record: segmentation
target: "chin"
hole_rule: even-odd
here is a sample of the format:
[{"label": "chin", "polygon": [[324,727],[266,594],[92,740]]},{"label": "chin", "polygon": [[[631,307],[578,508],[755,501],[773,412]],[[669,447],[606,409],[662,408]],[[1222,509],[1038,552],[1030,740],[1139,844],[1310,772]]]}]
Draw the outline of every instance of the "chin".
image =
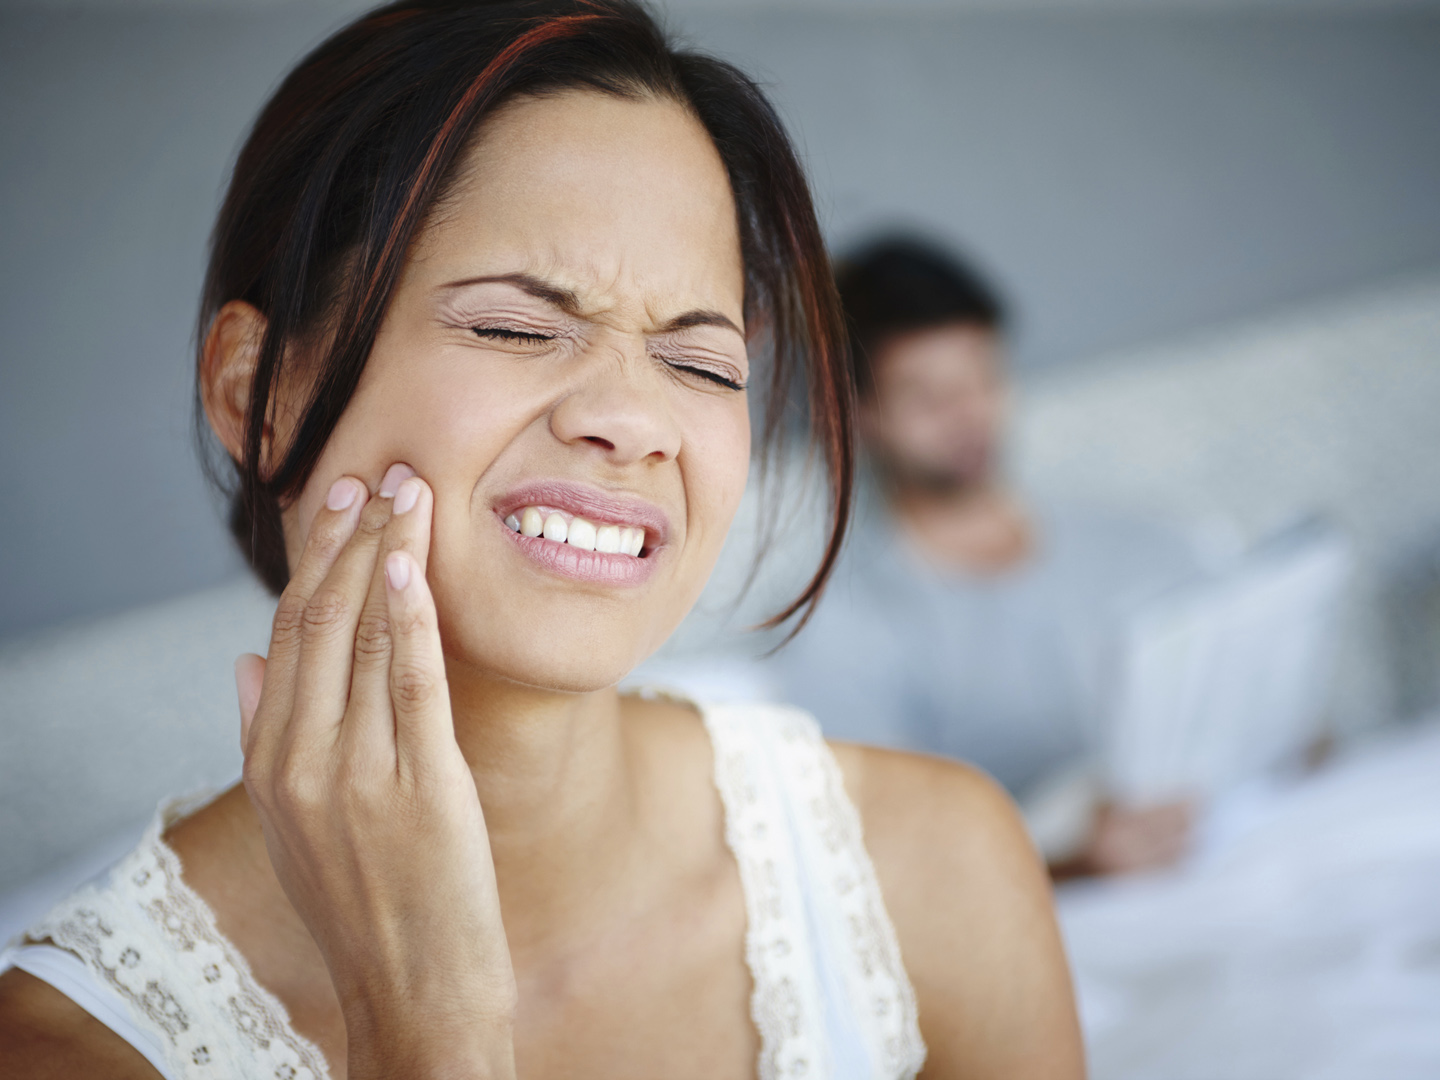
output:
[{"label": "chin", "polygon": [[673,632],[702,590],[709,567],[684,559],[679,549],[662,550],[639,581],[617,584],[566,574],[567,567],[528,557],[522,544],[497,522],[493,535],[501,541],[493,546],[433,544],[428,574],[435,597],[447,666],[458,676],[463,669],[484,679],[565,693],[584,694],[615,686],[658,649]]},{"label": "chin", "polygon": [[663,643],[673,626],[660,635],[635,624],[634,610],[606,617],[583,610],[589,605],[577,604],[581,611],[564,614],[545,610],[554,604],[528,605],[503,605],[514,612],[526,612],[528,617],[479,619],[474,613],[478,610],[497,611],[496,607],[461,606],[461,617],[449,618],[443,605],[439,613],[442,639],[448,666],[459,665],[485,678],[563,693],[586,694],[616,685]]}]

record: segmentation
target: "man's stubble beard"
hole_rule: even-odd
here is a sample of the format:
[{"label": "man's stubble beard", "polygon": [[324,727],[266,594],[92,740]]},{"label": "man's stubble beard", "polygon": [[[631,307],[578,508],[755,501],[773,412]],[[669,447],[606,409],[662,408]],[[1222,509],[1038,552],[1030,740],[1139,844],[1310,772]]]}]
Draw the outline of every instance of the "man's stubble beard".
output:
[{"label": "man's stubble beard", "polygon": [[899,462],[891,456],[872,450],[872,460],[881,483],[894,494],[934,498],[960,498],[989,489],[993,484],[992,469],[988,454],[972,468],[930,466]]}]

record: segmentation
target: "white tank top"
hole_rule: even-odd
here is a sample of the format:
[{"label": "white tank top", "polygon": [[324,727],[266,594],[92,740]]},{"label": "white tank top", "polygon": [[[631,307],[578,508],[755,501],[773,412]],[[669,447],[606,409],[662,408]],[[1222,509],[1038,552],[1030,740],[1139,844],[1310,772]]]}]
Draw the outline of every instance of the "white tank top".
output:
[{"label": "white tank top", "polygon": [[[926,1055],[917,1022],[915,998],[863,839],[858,815],[844,790],[840,772],[812,717],[791,708],[751,704],[705,707],[702,711],[714,747],[716,784],[725,809],[727,842],[738,862],[747,911],[745,954],[753,979],[751,1013],[760,1038],[759,1080],[798,1077],[838,1080],[886,1080],[916,1076]],[[164,805],[138,847],[104,874],[74,892],[0,956],[0,970],[18,966],[53,985],[135,1047],[168,1080],[329,1080],[320,1050],[293,1030],[283,1005],[256,982],[243,956],[219,933],[212,911],[182,879],[179,858],[161,839],[165,827],[195,807],[194,801]]]}]

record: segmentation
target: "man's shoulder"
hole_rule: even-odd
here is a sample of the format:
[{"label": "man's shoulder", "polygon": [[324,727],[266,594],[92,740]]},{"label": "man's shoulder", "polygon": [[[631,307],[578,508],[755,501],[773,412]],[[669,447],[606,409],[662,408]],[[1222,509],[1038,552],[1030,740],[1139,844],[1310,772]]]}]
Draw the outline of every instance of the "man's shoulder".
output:
[{"label": "man's shoulder", "polygon": [[1170,543],[1183,545],[1189,542],[1186,527],[1180,522],[1169,517],[1103,502],[1064,498],[1036,497],[1027,501],[1030,511],[1042,527],[1056,534],[1080,538],[1095,538],[1107,540],[1130,538],[1141,543]]},{"label": "man's shoulder", "polygon": [[1034,514],[1051,558],[1046,562],[1053,570],[1071,573],[1080,570],[1085,579],[1109,591],[1119,585],[1161,586],[1175,583],[1203,570],[1202,543],[1194,525],[1176,519],[1098,504],[1063,501],[1043,501],[1035,504]]}]

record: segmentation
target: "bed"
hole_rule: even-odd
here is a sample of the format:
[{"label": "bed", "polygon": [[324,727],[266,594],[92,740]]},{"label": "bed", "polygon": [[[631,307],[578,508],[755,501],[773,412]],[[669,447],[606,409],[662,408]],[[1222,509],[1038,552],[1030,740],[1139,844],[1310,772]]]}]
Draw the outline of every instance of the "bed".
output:
[{"label": "bed", "polygon": [[1207,819],[1195,858],[1177,871],[1119,881],[1074,883],[1059,890],[1058,907],[1072,959],[1094,1080],[1405,1080],[1440,1077],[1440,723],[1439,718],[1378,733],[1307,777],[1278,780],[1233,793]]}]

